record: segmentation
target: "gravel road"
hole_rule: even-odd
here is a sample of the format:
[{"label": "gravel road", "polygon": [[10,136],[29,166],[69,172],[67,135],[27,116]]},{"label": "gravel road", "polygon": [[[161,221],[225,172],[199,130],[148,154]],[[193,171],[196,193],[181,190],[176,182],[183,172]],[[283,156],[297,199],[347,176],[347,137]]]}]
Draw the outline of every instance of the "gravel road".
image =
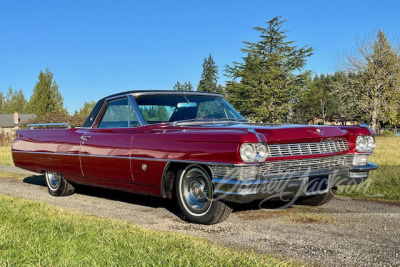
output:
[{"label": "gravel road", "polygon": [[[263,209],[258,209],[258,204],[235,206],[232,215],[224,222],[218,225],[206,226],[187,223],[181,219],[181,213],[173,201],[103,189],[88,187],[80,187],[74,195],[60,198],[49,196],[43,176],[32,176],[28,172],[23,180],[0,178],[0,194],[44,202],[48,204],[77,212],[128,221],[151,229],[197,236],[221,243],[226,246],[255,251],[288,259],[316,265],[343,266],[364,266],[368,265],[381,266],[400,266],[400,204],[355,200],[337,197],[329,203],[320,207],[295,206],[282,210],[273,209],[278,203],[264,204]],[[6,169],[0,167],[0,171],[16,171],[11,166]]]}]

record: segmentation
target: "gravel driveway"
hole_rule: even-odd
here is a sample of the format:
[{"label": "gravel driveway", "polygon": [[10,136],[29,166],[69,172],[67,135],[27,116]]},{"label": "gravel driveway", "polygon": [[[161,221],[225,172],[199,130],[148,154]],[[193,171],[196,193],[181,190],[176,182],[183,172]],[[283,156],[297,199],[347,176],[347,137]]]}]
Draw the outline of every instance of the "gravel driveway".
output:
[{"label": "gravel driveway", "polygon": [[[319,207],[294,206],[283,210],[274,209],[277,203],[264,204],[264,209],[260,210],[256,204],[234,207],[234,211],[227,221],[217,225],[207,226],[191,224],[182,220],[180,212],[173,201],[89,187],[79,187],[76,193],[71,196],[58,198],[48,195],[43,176],[31,176],[27,172],[27,177],[23,180],[0,178],[0,194],[5,195],[44,202],[51,205],[82,213],[128,221],[151,229],[197,236],[221,243],[230,247],[252,250],[281,257],[286,259],[319,265],[363,265],[400,266],[400,204],[355,200],[338,197],[326,205]],[[17,169],[8,167],[7,172]],[[7,171],[0,167],[0,171]]]}]

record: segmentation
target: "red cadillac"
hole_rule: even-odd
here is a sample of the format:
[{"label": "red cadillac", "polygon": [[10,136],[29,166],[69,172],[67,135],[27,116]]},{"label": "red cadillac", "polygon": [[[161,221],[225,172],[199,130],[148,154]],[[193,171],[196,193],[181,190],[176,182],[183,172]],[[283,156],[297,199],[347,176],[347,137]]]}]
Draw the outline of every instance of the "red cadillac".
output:
[{"label": "red cadillac", "polygon": [[323,205],[332,199],[339,185],[362,183],[367,177],[370,170],[376,169],[378,165],[368,162],[369,156],[375,148],[374,132],[366,126],[330,126],[253,124],[247,121],[220,95],[212,93],[167,91],[131,91],[108,96],[98,102],[81,128],[71,128],[67,123],[27,125],[32,129],[18,130],[12,148],[14,162],[17,167],[45,174],[49,193],[55,197],[73,194],[75,184],[84,184],[167,198],[175,198],[186,219],[194,223],[213,224],[225,220],[231,212],[228,202],[247,203],[256,200],[281,198],[290,199],[304,205]]}]

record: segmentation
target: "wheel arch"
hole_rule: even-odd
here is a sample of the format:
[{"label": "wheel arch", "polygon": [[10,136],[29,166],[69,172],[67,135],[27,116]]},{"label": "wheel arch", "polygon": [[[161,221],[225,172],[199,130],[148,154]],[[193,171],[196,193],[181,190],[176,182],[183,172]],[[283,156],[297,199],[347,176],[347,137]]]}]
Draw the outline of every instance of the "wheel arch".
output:
[{"label": "wheel arch", "polygon": [[168,198],[172,199],[174,190],[174,185],[176,177],[177,172],[186,168],[191,165],[198,166],[202,167],[207,173],[211,179],[212,181],[213,174],[211,169],[209,165],[208,164],[200,163],[192,162],[194,163],[176,162],[168,162],[165,167],[163,173],[161,183],[161,193],[163,198]]}]

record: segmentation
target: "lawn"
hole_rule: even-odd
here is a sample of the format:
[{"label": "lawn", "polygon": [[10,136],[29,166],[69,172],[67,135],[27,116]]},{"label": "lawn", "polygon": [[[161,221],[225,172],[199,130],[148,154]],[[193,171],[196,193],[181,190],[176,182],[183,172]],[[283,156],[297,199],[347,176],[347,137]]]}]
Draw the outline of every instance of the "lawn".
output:
[{"label": "lawn", "polygon": [[0,196],[0,266],[133,266],[180,266],[184,265],[197,266],[219,265],[228,266],[274,266],[278,265],[289,266],[294,265],[269,256],[257,254],[250,251],[236,251],[198,238],[175,234],[152,231],[128,223],[90,216],[81,215],[57,208],[51,207],[43,203],[2,196]]},{"label": "lawn", "polygon": [[[400,200],[400,137],[376,137],[376,148],[370,159],[371,162],[377,163],[379,167],[378,170],[371,172],[369,177],[366,182],[356,186],[343,186],[339,187],[339,195],[361,198],[367,198],[391,200]],[[13,164],[11,157],[10,147],[0,147],[0,165],[5,165],[12,166]]]},{"label": "lawn", "polygon": [[362,184],[354,186],[341,186],[338,191],[339,195],[360,198],[392,200],[400,200],[400,137],[376,137],[376,148],[369,161],[378,164],[378,169],[371,172],[369,178]]},{"label": "lawn", "polygon": [[11,154],[11,147],[9,146],[0,146],[0,165],[10,166],[14,166]]}]

